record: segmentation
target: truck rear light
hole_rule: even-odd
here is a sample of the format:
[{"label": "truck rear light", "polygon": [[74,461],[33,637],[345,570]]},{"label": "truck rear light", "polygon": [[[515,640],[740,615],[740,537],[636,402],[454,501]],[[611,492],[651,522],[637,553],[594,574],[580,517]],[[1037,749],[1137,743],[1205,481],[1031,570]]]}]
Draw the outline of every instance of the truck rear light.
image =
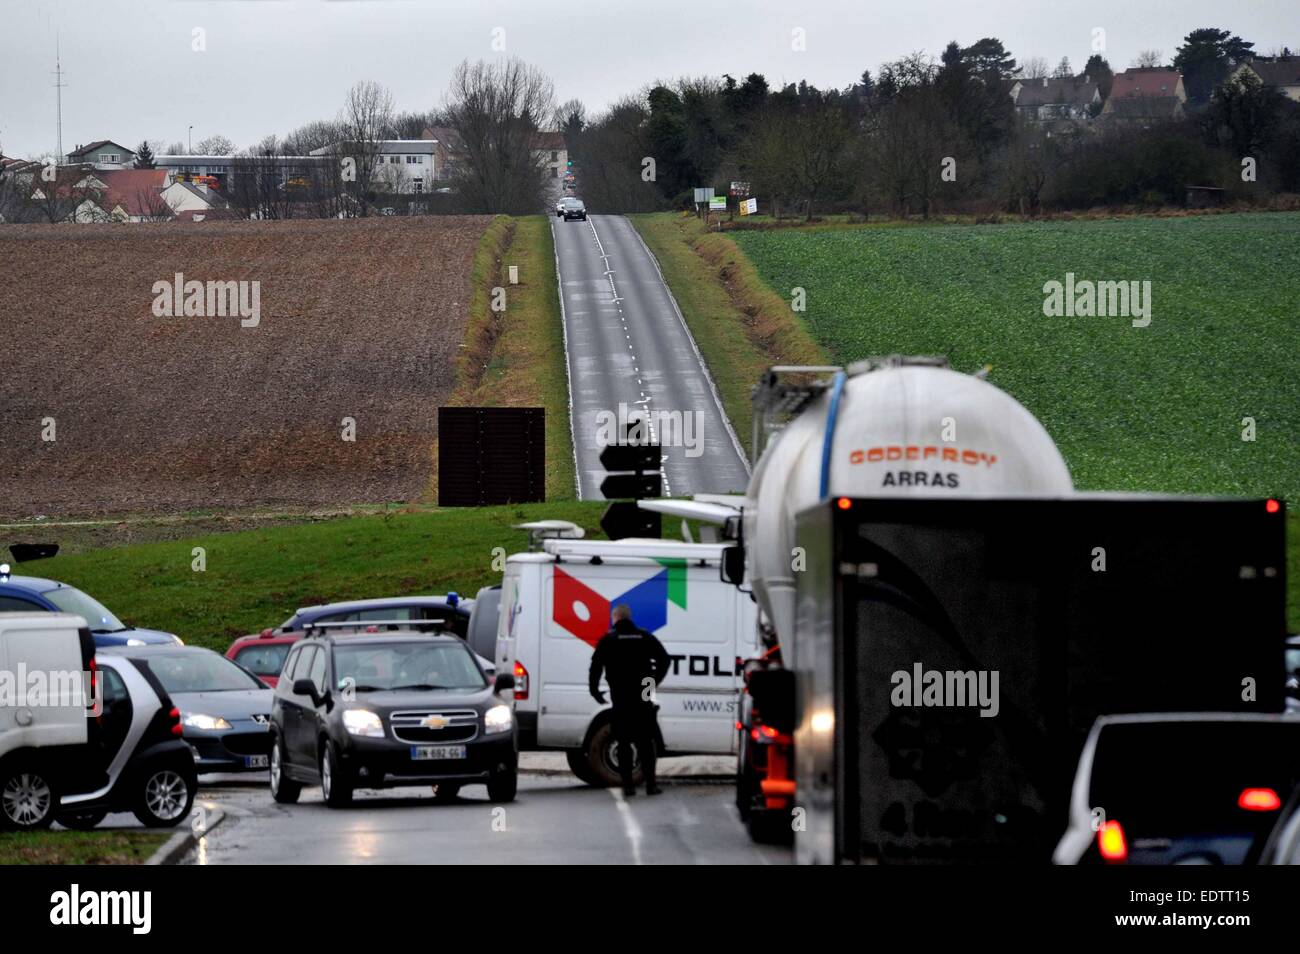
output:
[{"label": "truck rear light", "polygon": [[1239,808],[1250,811],[1277,811],[1281,806],[1281,800],[1277,792],[1271,788],[1246,788],[1241,792],[1237,803]]},{"label": "truck rear light", "polygon": [[1271,514],[1279,512],[1281,506],[1279,501],[1276,499],[1267,499],[1265,506],[1266,512]]},{"label": "truck rear light", "polygon": [[529,675],[527,670],[520,662],[516,661],[513,670],[515,681],[514,696],[515,700],[528,699],[529,695]]},{"label": "truck rear light", "polygon": [[1105,822],[1097,831],[1098,847],[1101,855],[1106,861],[1117,862],[1127,860],[1127,846],[1123,829],[1118,821],[1111,820]]},{"label": "truck rear light", "polygon": [[767,725],[759,725],[751,729],[751,738],[757,742],[767,743],[777,738],[779,732],[772,727]]}]

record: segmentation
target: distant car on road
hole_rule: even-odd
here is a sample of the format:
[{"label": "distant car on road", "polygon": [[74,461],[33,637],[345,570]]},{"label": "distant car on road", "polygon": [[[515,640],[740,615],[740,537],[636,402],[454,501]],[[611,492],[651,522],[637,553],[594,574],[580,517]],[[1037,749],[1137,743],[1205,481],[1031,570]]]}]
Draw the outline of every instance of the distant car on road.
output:
[{"label": "distant car on road", "polygon": [[492,802],[510,802],[516,795],[518,750],[512,704],[497,693],[513,690],[513,676],[500,675],[493,686],[464,640],[452,636],[409,632],[341,635],[323,630],[294,644],[272,702],[271,794],[278,803],[296,802],[304,785],[321,785],[326,803],[333,808],[349,805],[355,789],[434,784],[440,799],[453,798],[464,784],[484,783]]},{"label": "distant car on road", "polygon": [[1266,841],[1277,826],[1283,805],[1291,799],[1300,781],[1300,719],[1291,716],[1232,713],[1175,713],[1107,716],[1097,720],[1083,749],[1073,789],[1068,828],[1053,854],[1057,864],[1115,864],[1144,865],[1257,863]]},{"label": "distant car on road", "polygon": [[181,645],[183,641],[171,633],[128,626],[97,600],[80,590],[67,584],[45,578],[11,575],[9,564],[0,564],[0,612],[61,612],[79,615],[87,621],[96,646],[102,648],[114,646]]},{"label": "distant car on road", "polygon": [[566,197],[559,202],[563,209],[558,213],[564,221],[575,220],[587,221],[587,214],[584,203],[580,200],[572,197]]},{"label": "distant car on road", "polygon": [[151,675],[179,708],[184,741],[190,745],[195,767],[199,774],[261,770],[268,768],[269,732],[272,690],[252,674],[218,653],[199,647],[150,647],[113,648],[104,652],[123,655],[139,668]]}]

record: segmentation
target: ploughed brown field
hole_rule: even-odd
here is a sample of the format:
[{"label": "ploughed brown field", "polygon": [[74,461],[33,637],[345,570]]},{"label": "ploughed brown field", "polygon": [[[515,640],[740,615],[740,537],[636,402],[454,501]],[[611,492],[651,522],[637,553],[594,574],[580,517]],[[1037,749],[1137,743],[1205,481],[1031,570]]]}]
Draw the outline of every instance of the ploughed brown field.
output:
[{"label": "ploughed brown field", "polygon": [[[14,517],[271,505],[293,506],[419,500],[430,478],[437,407],[451,390],[470,298],[472,260],[489,216],[184,224],[4,226],[0,237],[0,515]],[[241,327],[241,317],[155,317],[155,282],[173,283],[177,272],[187,281],[260,282],[260,319],[256,327]],[[355,419],[355,442],[343,440],[344,418]],[[54,441],[41,440],[47,417],[54,420]]]}]

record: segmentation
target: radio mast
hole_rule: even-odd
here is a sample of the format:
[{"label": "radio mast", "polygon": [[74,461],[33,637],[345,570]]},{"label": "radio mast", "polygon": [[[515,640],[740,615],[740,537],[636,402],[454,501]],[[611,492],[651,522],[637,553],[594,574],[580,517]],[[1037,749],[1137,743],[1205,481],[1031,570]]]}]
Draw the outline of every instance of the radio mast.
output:
[{"label": "radio mast", "polygon": [[54,74],[57,80],[54,85],[56,89],[57,117],[57,155],[56,164],[62,164],[64,160],[64,154],[62,144],[61,90],[67,86],[63,81],[63,72],[61,68],[61,55],[58,35],[56,32],[56,70]]}]

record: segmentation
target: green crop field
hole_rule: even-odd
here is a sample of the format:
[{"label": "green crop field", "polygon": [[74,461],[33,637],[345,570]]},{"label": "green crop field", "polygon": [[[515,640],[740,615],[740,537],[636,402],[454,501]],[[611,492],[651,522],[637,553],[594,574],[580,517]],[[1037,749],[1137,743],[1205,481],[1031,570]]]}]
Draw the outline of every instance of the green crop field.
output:
[{"label": "green crop field", "polygon": [[[1287,496],[1300,505],[1300,214],[1284,213],[974,226],[836,228],[735,233],[734,238],[773,289],[788,299],[796,286],[807,290],[807,326],[839,362],[888,353],[944,354],[959,371],[992,364],[991,380],[1021,401],[1041,420],[1062,449],[1079,488]],[[1136,328],[1127,317],[1049,317],[1044,314],[1045,282],[1065,282],[1068,271],[1078,280],[1151,282],[1151,322]],[[1255,440],[1243,440],[1244,418],[1255,420]]]},{"label": "green crop field", "polygon": [[527,534],[511,526],[524,521],[548,518],[573,520],[595,535],[604,502],[567,502],[364,515],[94,549],[18,565],[15,573],[59,579],[91,593],[127,623],[177,633],[188,643],[224,651],[234,637],[281,624],[299,606],[351,599],[455,591],[472,598],[480,587],[501,581],[504,555],[527,549]]}]

